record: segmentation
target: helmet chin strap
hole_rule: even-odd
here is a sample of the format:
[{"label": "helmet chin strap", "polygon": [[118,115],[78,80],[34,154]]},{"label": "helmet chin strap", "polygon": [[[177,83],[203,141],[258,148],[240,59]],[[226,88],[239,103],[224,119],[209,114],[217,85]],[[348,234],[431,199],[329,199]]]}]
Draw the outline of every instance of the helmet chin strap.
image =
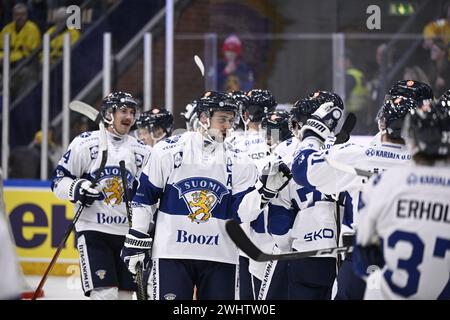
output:
[{"label": "helmet chin strap", "polygon": [[120,138],[124,138],[123,137],[128,134],[120,134],[116,129],[114,125],[114,116],[112,112],[110,115],[111,116],[111,120],[106,119],[108,118],[103,118],[105,123],[107,123],[110,128],[112,129],[113,133],[114,134]]},{"label": "helmet chin strap", "polygon": [[241,118],[244,124],[244,136],[248,135],[247,134],[248,128],[248,124],[250,123],[250,119],[245,120],[242,114],[241,117]]},{"label": "helmet chin strap", "polygon": [[[200,131],[204,131],[202,133],[206,141],[206,142],[211,143],[216,142],[216,141],[215,137],[211,136],[209,132],[210,125],[210,121],[209,116],[206,120],[207,123],[205,125],[203,122],[199,121],[200,128],[199,126]],[[204,130],[201,130],[202,129]]]}]

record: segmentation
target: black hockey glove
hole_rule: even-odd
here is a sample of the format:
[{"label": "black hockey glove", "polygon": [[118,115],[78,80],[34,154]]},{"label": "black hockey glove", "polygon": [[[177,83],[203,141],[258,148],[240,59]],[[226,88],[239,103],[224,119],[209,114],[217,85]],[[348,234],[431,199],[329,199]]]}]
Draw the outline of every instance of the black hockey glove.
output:
[{"label": "black hockey glove", "polygon": [[271,199],[275,198],[279,191],[281,191],[289,182],[293,175],[287,165],[280,160],[274,160],[276,161],[271,161],[264,167],[261,175],[255,187],[261,195],[261,208],[265,206]]},{"label": "black hockey glove", "polygon": [[124,245],[121,252],[121,257],[130,272],[135,275],[137,271],[137,265],[140,264],[143,271],[147,270],[150,266],[151,251],[152,247],[152,243],[153,239],[147,234],[131,228],[126,236],[125,240]]},{"label": "black hockey glove", "polygon": [[91,187],[92,182],[86,179],[76,179],[71,183],[69,190],[69,198],[71,202],[86,206],[87,207],[91,206],[94,201],[99,200],[103,198],[102,193],[95,189]]},{"label": "black hockey glove", "polygon": [[327,137],[334,131],[339,121],[343,114],[343,110],[339,106],[334,106],[333,102],[326,102],[319,107],[311,116],[302,127],[300,133],[303,139],[309,136],[313,136],[324,142]]}]

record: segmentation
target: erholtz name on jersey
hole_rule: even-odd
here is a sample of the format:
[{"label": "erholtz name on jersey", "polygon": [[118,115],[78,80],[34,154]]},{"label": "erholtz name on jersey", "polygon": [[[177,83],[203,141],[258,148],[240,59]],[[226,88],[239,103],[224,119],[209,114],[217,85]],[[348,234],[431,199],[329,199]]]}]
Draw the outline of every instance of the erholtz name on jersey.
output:
[{"label": "erholtz name on jersey", "polygon": [[203,223],[208,221],[212,216],[212,212],[216,205],[221,202],[224,195],[229,193],[229,192],[224,185],[214,179],[194,177],[192,178],[185,179],[173,184],[178,190],[180,199],[183,198],[189,210],[188,216],[192,222]]},{"label": "erholtz name on jersey", "polygon": [[407,218],[429,220],[433,221],[438,222],[450,223],[449,206],[450,205],[437,202],[429,201],[422,201],[410,199],[399,199],[397,203],[397,218]]}]

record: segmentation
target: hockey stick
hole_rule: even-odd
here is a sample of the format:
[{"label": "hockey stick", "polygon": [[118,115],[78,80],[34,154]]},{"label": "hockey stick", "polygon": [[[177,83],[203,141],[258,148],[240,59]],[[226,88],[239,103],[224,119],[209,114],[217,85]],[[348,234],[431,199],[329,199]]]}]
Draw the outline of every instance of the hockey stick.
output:
[{"label": "hockey stick", "polygon": [[[100,166],[91,184],[90,188],[95,188],[106,164],[108,151],[107,146],[107,139],[105,126],[102,121],[99,121],[98,111],[92,107],[80,101],[73,101],[68,105],[71,109],[84,115],[94,121],[98,121],[100,130],[99,139],[99,151],[101,151],[101,161]],[[33,295],[32,300],[35,300],[39,295],[47,279],[49,274],[57,260],[62,250],[65,246],[65,244],[82,212],[85,207],[84,205],[80,205],[72,221],[66,230],[64,236],[59,245],[48,266]],[[97,113],[94,116],[93,110]]]},{"label": "hockey stick", "polygon": [[338,170],[349,173],[355,175],[364,177],[369,178],[373,175],[373,173],[367,170],[356,168],[352,166],[329,158],[330,157],[325,157],[326,162],[332,167]]},{"label": "hockey stick", "polygon": [[[131,204],[128,192],[128,187],[126,174],[125,161],[121,160],[119,163],[121,176],[124,190],[124,195],[128,221],[129,224],[130,229],[132,225],[132,211]],[[137,263],[136,268],[136,279],[135,279],[138,289],[136,292],[137,300],[147,300],[147,293],[143,279],[144,279],[142,265],[139,263]]]},{"label": "hockey stick", "polygon": [[344,122],[340,131],[336,136],[335,144],[341,144],[346,142],[349,140],[351,131],[353,130],[356,124],[357,119],[354,113],[350,112],[347,116]]},{"label": "hockey stick", "polygon": [[[372,172],[365,170],[353,167],[344,163],[339,162],[329,158],[325,157],[326,162],[332,167],[341,171],[346,172],[351,174],[365,177],[370,178],[373,174]],[[343,125],[340,132],[336,136],[335,144],[341,144],[347,142],[350,136],[350,134],[354,127],[356,123],[356,116],[350,112],[347,116]]]},{"label": "hockey stick", "polygon": [[[357,119],[354,113],[350,112],[347,116],[344,122],[340,131],[336,136],[335,145],[340,144],[346,143],[349,139],[350,135],[356,124]],[[337,196],[336,205],[336,245],[339,246],[339,242],[341,231],[341,213],[339,199],[339,195]],[[339,270],[342,264],[342,258],[340,254],[337,254],[336,258],[337,270]]]},{"label": "hockey stick", "polygon": [[226,229],[229,236],[237,246],[240,249],[252,259],[259,262],[275,260],[292,260],[316,256],[343,253],[349,253],[353,251],[353,246],[348,246],[338,247],[316,250],[301,252],[293,252],[277,254],[267,254],[260,250],[247,236],[239,224],[239,223],[234,220],[230,220],[226,222]]},{"label": "hockey stick", "polygon": [[204,77],[205,68],[203,63],[199,56],[198,55],[194,55],[194,61],[197,66],[199,69],[201,73],[202,77]]},{"label": "hockey stick", "polygon": [[73,111],[77,112],[85,116],[98,124],[100,124],[101,120],[101,114],[93,107],[81,101],[75,100],[69,103],[69,108]]}]

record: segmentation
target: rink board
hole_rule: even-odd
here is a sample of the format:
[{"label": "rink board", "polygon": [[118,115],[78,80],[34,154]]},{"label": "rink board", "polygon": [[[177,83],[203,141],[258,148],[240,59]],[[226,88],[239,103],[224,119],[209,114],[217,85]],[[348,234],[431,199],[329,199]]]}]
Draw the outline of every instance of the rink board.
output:
[{"label": "rink board", "polygon": [[[73,216],[73,205],[68,201],[58,199],[51,191],[49,181],[13,179],[4,181],[4,197],[6,212],[10,220],[11,228],[16,245],[19,258],[25,274],[34,274],[39,275],[43,274],[55,252]],[[78,267],[78,255],[76,250],[74,234],[72,234],[67,241],[51,274],[56,275],[72,275]]]}]

